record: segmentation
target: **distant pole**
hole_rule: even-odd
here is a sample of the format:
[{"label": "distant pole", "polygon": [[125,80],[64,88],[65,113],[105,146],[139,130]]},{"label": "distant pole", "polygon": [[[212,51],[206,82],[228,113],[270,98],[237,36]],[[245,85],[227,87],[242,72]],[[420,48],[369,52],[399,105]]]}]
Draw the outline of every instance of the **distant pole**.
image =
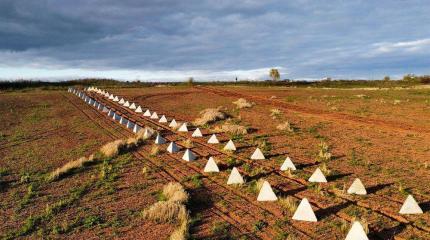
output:
[{"label": "distant pole", "polygon": [[236,83],[238,80],[237,76],[235,79]]}]

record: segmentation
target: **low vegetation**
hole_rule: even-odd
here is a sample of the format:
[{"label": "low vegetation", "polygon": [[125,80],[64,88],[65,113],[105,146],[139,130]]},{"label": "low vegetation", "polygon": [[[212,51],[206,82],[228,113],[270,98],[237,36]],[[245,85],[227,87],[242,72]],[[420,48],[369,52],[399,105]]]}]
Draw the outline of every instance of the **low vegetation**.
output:
[{"label": "low vegetation", "polygon": [[238,100],[233,102],[233,104],[235,104],[238,109],[249,108],[250,108],[255,105],[255,103],[249,102],[245,99],[243,98],[239,98]]},{"label": "low vegetation", "polygon": [[217,121],[226,119],[228,116],[223,110],[222,112],[222,107],[217,107],[219,108],[207,108],[200,112],[200,117],[196,119],[195,119],[193,123],[198,126],[201,126],[207,124],[213,123]]},{"label": "low vegetation", "polygon": [[248,133],[248,129],[247,127],[232,123],[226,122],[228,123],[223,124],[223,125],[215,127],[214,130],[216,132],[222,132],[229,133],[235,135],[244,135]]},{"label": "low vegetation", "polygon": [[158,223],[174,223],[178,224],[178,228],[171,234],[170,239],[173,240],[184,240],[188,238],[189,225],[190,221],[188,212],[186,209],[185,205],[188,200],[188,196],[181,184],[171,182],[164,186],[162,193],[163,198],[162,199],[143,211],[142,215],[145,219],[157,222]]},{"label": "low vegetation", "polygon": [[286,121],[278,125],[277,126],[276,128],[281,131],[293,132],[294,130],[294,128],[292,127],[290,122],[288,121]]}]

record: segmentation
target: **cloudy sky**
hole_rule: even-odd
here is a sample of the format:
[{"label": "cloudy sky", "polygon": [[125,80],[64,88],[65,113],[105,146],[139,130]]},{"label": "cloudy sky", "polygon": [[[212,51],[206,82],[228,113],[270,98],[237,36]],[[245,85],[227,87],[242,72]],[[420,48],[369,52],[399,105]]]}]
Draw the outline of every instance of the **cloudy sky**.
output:
[{"label": "cloudy sky", "polygon": [[30,78],[35,79],[61,79],[91,77],[104,77],[120,79],[149,81],[162,80],[181,81],[191,76],[199,80],[231,80],[237,77],[241,79],[268,79],[268,69],[274,67],[280,69],[281,78],[300,79],[318,79],[324,77],[374,79],[387,75],[398,77],[407,73],[430,74],[430,2],[410,0],[370,1],[329,0],[325,1],[303,0],[290,1],[278,0],[84,0],[0,0],[0,79]]}]

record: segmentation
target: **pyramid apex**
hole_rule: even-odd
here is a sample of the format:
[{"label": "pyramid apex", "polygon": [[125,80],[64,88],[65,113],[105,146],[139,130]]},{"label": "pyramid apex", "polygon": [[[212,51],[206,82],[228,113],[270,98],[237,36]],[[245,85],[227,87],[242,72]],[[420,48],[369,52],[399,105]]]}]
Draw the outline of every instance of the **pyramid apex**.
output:
[{"label": "pyramid apex", "polygon": [[253,154],[251,155],[251,159],[256,160],[264,160],[265,158],[261,150],[257,147]]}]

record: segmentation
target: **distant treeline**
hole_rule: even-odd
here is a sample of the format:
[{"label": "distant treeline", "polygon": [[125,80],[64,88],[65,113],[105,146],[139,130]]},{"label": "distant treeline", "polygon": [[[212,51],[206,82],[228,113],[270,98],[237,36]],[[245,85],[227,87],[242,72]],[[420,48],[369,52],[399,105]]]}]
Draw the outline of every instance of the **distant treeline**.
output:
[{"label": "distant treeline", "polygon": [[149,87],[159,85],[170,85],[174,86],[189,85],[238,85],[261,86],[279,86],[302,87],[337,88],[375,87],[378,88],[406,87],[414,85],[421,84],[430,84],[430,76],[428,75],[423,76],[405,75],[402,80],[391,80],[387,77],[382,80],[333,80],[329,79],[316,81],[293,80],[284,80],[274,81],[270,80],[262,81],[250,81],[246,80],[234,81],[214,81],[196,82],[192,81],[178,82],[152,82],[130,81],[120,81],[112,79],[83,79],[55,82],[22,80],[12,81],[0,81],[0,90],[13,90],[31,88],[39,88],[45,90],[66,88],[72,86],[83,87],[87,86],[112,87],[122,87],[126,88],[143,87]]}]

